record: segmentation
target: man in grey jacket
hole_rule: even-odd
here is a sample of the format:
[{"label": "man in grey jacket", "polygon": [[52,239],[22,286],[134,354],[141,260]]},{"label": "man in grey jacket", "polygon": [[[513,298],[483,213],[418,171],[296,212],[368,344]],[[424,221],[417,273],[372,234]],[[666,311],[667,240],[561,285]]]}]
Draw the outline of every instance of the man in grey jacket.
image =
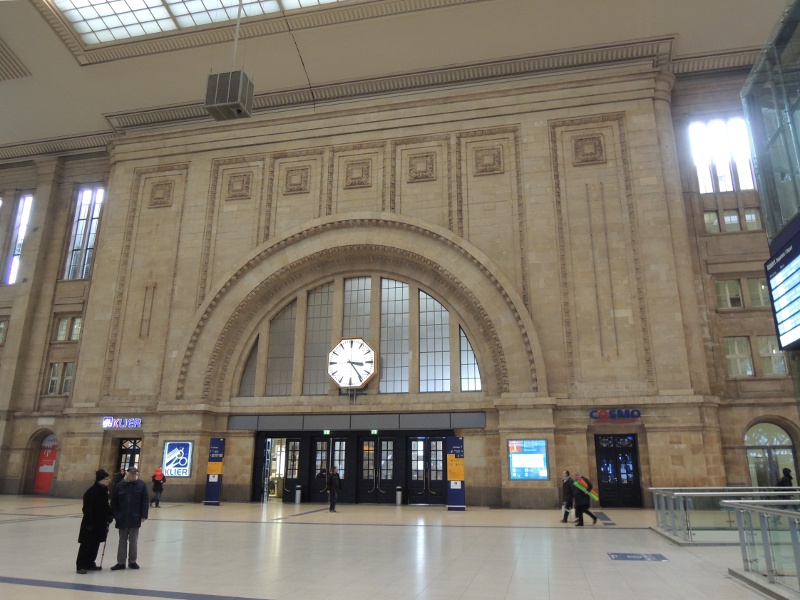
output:
[{"label": "man in grey jacket", "polygon": [[115,521],[115,526],[119,531],[119,542],[117,554],[117,564],[111,567],[112,572],[126,568],[126,557],[130,568],[139,569],[137,562],[137,551],[139,530],[143,521],[147,520],[149,507],[149,497],[146,483],[138,479],[138,468],[130,467],[127,471],[124,479],[115,486],[112,493],[111,506]]}]

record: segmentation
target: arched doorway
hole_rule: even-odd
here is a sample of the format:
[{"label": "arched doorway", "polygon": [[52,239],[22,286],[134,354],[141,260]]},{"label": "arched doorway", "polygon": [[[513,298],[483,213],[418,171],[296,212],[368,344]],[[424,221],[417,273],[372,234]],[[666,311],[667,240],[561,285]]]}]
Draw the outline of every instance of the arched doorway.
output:
[{"label": "arched doorway", "polygon": [[46,494],[50,492],[55,469],[55,465],[58,452],[58,440],[56,435],[51,433],[44,438],[39,448],[38,456],[33,487],[33,492],[36,493]]},{"label": "arched doorway", "polygon": [[775,486],[780,478],[782,469],[787,467],[796,472],[795,452],[793,440],[784,429],[773,423],[763,422],[750,427],[745,436],[745,442],[748,460],[748,466],[752,486]]}]

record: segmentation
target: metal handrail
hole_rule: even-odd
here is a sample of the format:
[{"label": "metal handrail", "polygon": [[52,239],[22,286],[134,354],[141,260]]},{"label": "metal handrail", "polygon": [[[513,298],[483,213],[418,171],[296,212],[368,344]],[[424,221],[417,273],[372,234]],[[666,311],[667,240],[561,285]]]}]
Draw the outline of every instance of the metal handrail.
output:
[{"label": "metal handrail", "polygon": [[[788,505],[800,507],[800,501],[774,500],[757,503],[751,500],[723,500],[721,504],[735,511],[737,516],[737,525],[739,532],[739,540],[744,571],[750,572],[757,559],[751,557],[746,537],[745,516],[758,515],[761,542],[764,553],[766,575],[769,582],[781,584],[777,578],[780,574],[777,569],[774,558],[773,546],[769,532],[768,517],[778,518],[787,517],[796,575],[798,579],[798,587],[800,587],[800,535],[797,528],[800,523],[800,515],[797,511],[789,510],[785,508],[773,508],[769,504],[784,507]],[[754,529],[750,518],[751,525],[750,529]]]}]

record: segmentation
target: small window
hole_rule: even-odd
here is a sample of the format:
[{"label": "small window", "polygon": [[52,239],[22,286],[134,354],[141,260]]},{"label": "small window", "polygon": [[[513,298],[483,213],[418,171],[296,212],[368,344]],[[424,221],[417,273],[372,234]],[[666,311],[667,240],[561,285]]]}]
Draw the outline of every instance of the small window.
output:
[{"label": "small window", "polygon": [[48,380],[46,390],[46,395],[69,395],[72,391],[75,367],[75,362],[67,362],[65,363],[55,362],[50,364]]},{"label": "small window", "polygon": [[731,377],[751,377],[754,375],[753,364],[749,341],[749,337],[725,337],[724,342],[728,375]]},{"label": "small window", "polygon": [[776,336],[758,336],[758,345],[762,371],[762,374],[766,376],[775,375],[786,375],[788,372],[784,354],[779,348]]},{"label": "small window", "polygon": [[766,282],[766,278],[761,278],[759,279],[752,279],[748,280],[748,284],[750,295],[750,303],[752,307],[766,307],[770,306],[770,302],[769,293]]},{"label": "small window", "polygon": [[54,337],[55,341],[79,341],[82,325],[82,317],[78,316],[63,316],[57,318]]},{"label": "small window", "polygon": [[4,345],[6,340],[7,333],[9,321],[9,319],[4,317],[0,319],[0,346]]},{"label": "small window", "polygon": [[763,230],[763,226],[761,220],[760,211],[756,208],[750,208],[744,210],[745,220],[745,227],[747,231],[752,231]]},{"label": "small window", "polygon": [[719,214],[715,211],[705,211],[704,216],[705,228],[707,233],[720,233],[721,229],[720,228]]},{"label": "small window", "polygon": [[738,210],[724,210],[724,224],[726,232],[741,231],[741,227]]},{"label": "small window", "polygon": [[716,287],[717,303],[719,308],[741,308],[743,305],[742,301],[740,284],[738,280],[729,280],[725,281],[716,282]]}]

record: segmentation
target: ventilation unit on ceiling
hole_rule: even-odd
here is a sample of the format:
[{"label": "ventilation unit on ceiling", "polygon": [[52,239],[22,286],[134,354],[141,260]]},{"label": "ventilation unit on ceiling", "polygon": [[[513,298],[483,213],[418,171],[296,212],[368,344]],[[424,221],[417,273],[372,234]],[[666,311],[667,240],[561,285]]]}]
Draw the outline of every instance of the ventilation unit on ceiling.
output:
[{"label": "ventilation unit on ceiling", "polygon": [[253,83],[243,70],[235,71],[210,75],[208,79],[206,98],[204,106],[206,110],[216,121],[220,121],[250,117],[252,112],[254,88]]}]

